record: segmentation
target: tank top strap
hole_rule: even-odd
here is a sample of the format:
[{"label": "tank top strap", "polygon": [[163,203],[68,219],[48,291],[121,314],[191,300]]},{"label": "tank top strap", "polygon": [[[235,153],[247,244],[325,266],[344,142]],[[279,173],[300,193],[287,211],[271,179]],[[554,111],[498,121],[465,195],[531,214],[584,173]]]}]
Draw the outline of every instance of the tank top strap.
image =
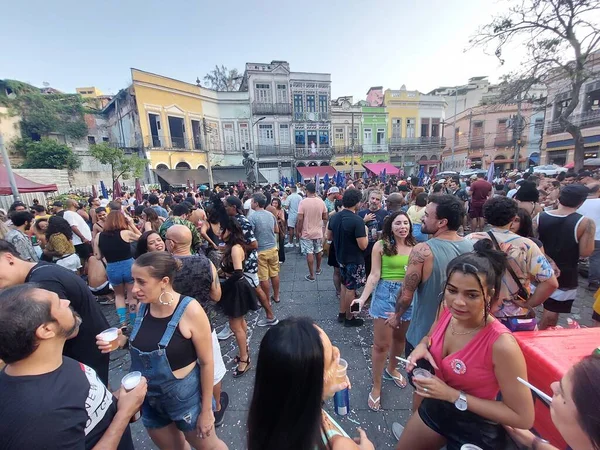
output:
[{"label": "tank top strap", "polygon": [[168,345],[184,313],[186,308],[193,299],[192,297],[186,296],[181,298],[171,319],[168,324],[166,329],[158,345],[159,348],[166,348]]},{"label": "tank top strap", "polygon": [[136,339],[135,338],[140,328],[144,318],[147,312],[148,306],[146,303],[141,303],[138,310],[132,331],[131,336],[130,334],[129,341],[131,342]]}]

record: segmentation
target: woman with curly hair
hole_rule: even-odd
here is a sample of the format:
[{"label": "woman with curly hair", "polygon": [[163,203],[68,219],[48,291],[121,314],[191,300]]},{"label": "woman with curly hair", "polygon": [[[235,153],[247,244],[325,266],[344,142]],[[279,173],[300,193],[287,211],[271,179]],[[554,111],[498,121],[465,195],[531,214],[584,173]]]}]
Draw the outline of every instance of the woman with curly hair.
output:
[{"label": "woman with curly hair", "polygon": [[73,236],[73,232],[69,223],[63,218],[59,216],[53,216],[48,219],[48,224],[45,235],[47,240],[43,253],[46,260],[55,262],[56,264],[76,272],[82,267],[80,259],[76,253],[72,240]]},{"label": "woman with curly hair", "polygon": [[[361,309],[368,298],[373,293],[369,314],[374,318],[374,337],[372,351],[373,377],[373,387],[369,395],[368,406],[372,411],[379,411],[381,406],[381,391],[382,377],[388,380],[392,380],[400,388],[406,387],[407,382],[397,369],[397,363],[396,356],[401,356],[405,346],[405,338],[412,315],[412,306],[402,315],[400,328],[394,329],[385,324],[390,314],[394,314],[397,297],[402,287],[410,253],[416,242],[412,234],[412,224],[407,214],[401,211],[397,211],[385,219],[382,232],[382,239],[376,242],[372,251],[372,268],[361,296],[352,303],[359,303]],[[384,374],[384,367],[389,354],[389,360]]]}]

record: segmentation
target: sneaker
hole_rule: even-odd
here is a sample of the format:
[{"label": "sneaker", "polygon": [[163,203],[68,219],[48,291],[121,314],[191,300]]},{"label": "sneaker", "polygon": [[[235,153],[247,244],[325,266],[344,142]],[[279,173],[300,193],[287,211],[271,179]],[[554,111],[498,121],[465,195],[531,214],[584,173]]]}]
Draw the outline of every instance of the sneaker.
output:
[{"label": "sneaker", "polygon": [[288,248],[293,248],[294,246],[294,244],[292,243],[288,243],[283,247]]},{"label": "sneaker", "polygon": [[344,324],[345,327],[358,327],[363,325],[364,321],[363,319],[358,318],[354,317],[356,318],[349,319],[345,319]]},{"label": "sneaker", "polygon": [[339,323],[343,323],[345,320],[345,313],[339,313],[338,315],[338,319],[337,319]]},{"label": "sneaker", "polygon": [[320,269],[316,271],[316,275],[321,275],[323,271],[321,270],[323,269]]},{"label": "sneaker", "polygon": [[307,274],[304,278],[306,279],[304,280],[314,283],[316,281],[315,278],[311,278],[310,275]]},{"label": "sneaker", "polygon": [[222,391],[220,395],[220,399],[221,409],[218,411],[214,411],[215,424],[215,427],[219,427],[223,424],[225,412],[228,406],[229,402],[229,397],[227,393],[223,391]]},{"label": "sneaker", "polygon": [[263,318],[265,319],[260,319],[257,324],[257,326],[262,327],[273,326],[278,324],[280,322],[279,321],[275,316],[273,319]]},{"label": "sneaker", "polygon": [[397,441],[398,440],[399,440],[401,435],[403,432],[404,431],[404,427],[400,424],[396,422],[395,421],[392,425],[392,432]]},{"label": "sneaker", "polygon": [[231,329],[228,323],[224,327],[217,335],[218,340],[226,340],[230,338],[234,334]]}]

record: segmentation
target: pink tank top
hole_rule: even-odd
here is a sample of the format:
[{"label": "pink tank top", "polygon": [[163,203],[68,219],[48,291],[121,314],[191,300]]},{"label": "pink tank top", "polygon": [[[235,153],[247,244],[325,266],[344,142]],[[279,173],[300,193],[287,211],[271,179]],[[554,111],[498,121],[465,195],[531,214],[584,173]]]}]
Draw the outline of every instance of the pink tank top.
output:
[{"label": "pink tank top", "polygon": [[493,345],[500,335],[511,332],[498,321],[494,320],[477,333],[467,345],[458,351],[442,358],[445,334],[452,316],[449,310],[445,309],[442,313],[432,335],[430,351],[437,365],[441,369],[436,371],[436,375],[448,385],[458,390],[482,399],[495,400],[500,388],[494,372],[493,355]]}]

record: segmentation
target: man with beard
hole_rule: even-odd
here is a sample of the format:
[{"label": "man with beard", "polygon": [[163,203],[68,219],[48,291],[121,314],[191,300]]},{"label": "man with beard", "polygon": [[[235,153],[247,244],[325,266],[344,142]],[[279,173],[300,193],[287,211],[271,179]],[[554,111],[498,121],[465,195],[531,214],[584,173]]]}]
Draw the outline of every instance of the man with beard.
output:
[{"label": "man with beard", "polygon": [[369,193],[368,202],[368,209],[365,209],[358,212],[358,216],[362,218],[368,230],[368,246],[365,251],[365,266],[366,276],[369,276],[371,268],[371,256],[373,247],[379,238],[379,234],[383,228],[383,223],[389,212],[382,208],[382,193],[378,190],[373,190]]},{"label": "man with beard", "polygon": [[77,335],[81,321],[79,315],[71,309],[69,300],[59,298],[55,293],[39,288],[34,284],[24,284],[7,289],[0,293],[0,357],[8,364],[0,374],[0,437],[0,450],[45,448],[49,450],[56,449],[108,448],[122,450],[134,449],[128,424],[131,418],[141,406],[146,393],[146,381],[143,377],[139,385],[129,392],[121,388],[117,400],[99,379],[93,369],[62,355],[66,340]]},{"label": "man with beard", "polygon": [[11,216],[13,227],[6,235],[5,239],[13,245],[18,252],[21,258],[27,261],[37,262],[39,259],[33,247],[31,240],[27,234],[34,220],[34,216],[29,211],[16,211]]},{"label": "man with beard", "polygon": [[110,327],[93,295],[84,281],[72,271],[52,263],[42,262],[36,263],[24,261],[13,246],[5,240],[0,240],[0,289],[29,282],[37,283],[40,287],[55,293],[62,299],[69,299],[74,310],[81,316],[83,323],[77,336],[64,344],[64,355],[83,363],[95,370],[104,384],[108,385],[109,354],[102,354],[95,344],[97,334]]}]

